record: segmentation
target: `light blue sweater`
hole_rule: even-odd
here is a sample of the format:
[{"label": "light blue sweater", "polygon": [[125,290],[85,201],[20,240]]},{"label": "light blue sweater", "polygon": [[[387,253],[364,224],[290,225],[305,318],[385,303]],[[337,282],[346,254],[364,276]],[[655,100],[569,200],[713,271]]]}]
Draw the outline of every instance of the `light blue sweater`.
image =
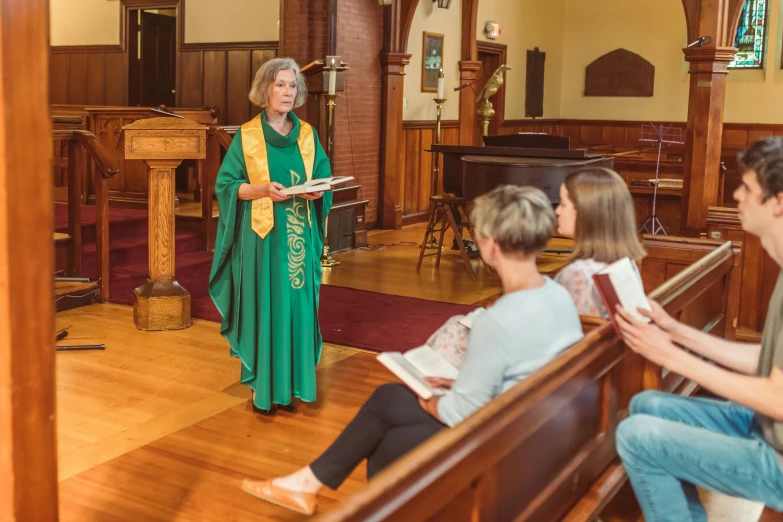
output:
[{"label": "light blue sweater", "polygon": [[538,288],[519,291],[505,295],[484,313],[475,319],[470,333],[465,357],[458,377],[449,392],[442,396],[438,404],[438,413],[442,422],[449,426],[454,426],[493,399],[556,357],[560,352],[582,339],[583,333],[576,307],[567,290],[545,276],[545,284]]}]

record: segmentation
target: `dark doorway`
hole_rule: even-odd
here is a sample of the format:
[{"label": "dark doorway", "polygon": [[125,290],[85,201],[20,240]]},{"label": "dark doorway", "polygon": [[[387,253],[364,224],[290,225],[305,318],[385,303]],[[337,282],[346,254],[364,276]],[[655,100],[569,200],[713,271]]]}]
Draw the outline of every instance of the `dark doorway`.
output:
[{"label": "dark doorway", "polygon": [[146,106],[155,107],[163,104],[172,108],[175,104],[176,61],[176,44],[177,26],[176,9],[143,9],[128,11],[129,31],[129,78],[128,100],[130,106]]},{"label": "dark doorway", "polygon": [[[478,76],[480,78],[487,77],[495,72],[500,65],[507,64],[507,46],[505,45],[482,41],[477,41],[478,55],[478,59],[482,64]],[[490,98],[496,115],[490,120],[488,134],[491,135],[498,135],[501,126],[505,118],[505,99],[506,87],[505,80],[503,85],[498,91],[496,95]],[[482,128],[480,119],[477,116],[475,131],[475,144],[482,144]],[[481,92],[488,78],[479,81],[473,86],[476,93]],[[504,76],[504,80],[507,78],[508,72]]]}]

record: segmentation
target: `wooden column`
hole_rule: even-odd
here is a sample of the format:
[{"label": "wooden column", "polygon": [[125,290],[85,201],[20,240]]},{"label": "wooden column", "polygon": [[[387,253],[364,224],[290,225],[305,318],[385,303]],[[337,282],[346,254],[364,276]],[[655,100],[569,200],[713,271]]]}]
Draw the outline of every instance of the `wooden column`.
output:
[{"label": "wooden column", "polygon": [[122,128],[125,132],[125,159],[144,159],[148,167],[149,195],[149,280],[135,290],[134,319],[136,327],[143,330],[165,330],[186,328],[191,325],[191,296],[175,279],[175,226],[174,203],[175,193],[174,176],[176,167],[185,159],[206,159],[206,127],[184,119],[164,118],[142,119]]},{"label": "wooden column", "polygon": [[[476,35],[478,0],[462,0],[462,10],[461,59],[459,63],[460,77],[460,85],[465,85],[475,81],[481,68],[481,64],[478,60],[478,53]],[[459,114],[460,122],[459,145],[480,145],[480,143],[475,143],[476,93],[471,87],[465,87],[459,91]]]},{"label": "wooden column", "polygon": [[688,116],[685,141],[685,170],[683,196],[682,229],[688,231],[702,231],[706,226],[707,209],[711,206],[718,206],[719,179],[726,80],[728,73],[727,66],[736,52],[734,48],[722,49],[693,47],[684,50],[685,58],[690,64],[690,82]]},{"label": "wooden column", "polygon": [[403,139],[402,124],[404,67],[409,63],[411,55],[402,53],[383,53],[382,58],[382,110],[380,188],[381,195],[379,203],[379,223],[381,228],[388,229],[399,229],[402,225],[402,203],[404,178],[403,167],[399,151],[403,150]]},{"label": "wooden column", "polygon": [[685,58],[690,64],[690,83],[688,117],[685,142],[685,171],[683,193],[682,229],[691,232],[703,231],[706,226],[707,208],[718,204],[720,152],[721,148],[726,79],[728,72],[728,65],[737,50],[733,46],[734,36],[744,0],[717,0],[706,2],[699,0],[683,0],[688,28],[688,42],[695,42],[701,37],[710,36],[711,42],[704,47],[698,46],[683,49]]},{"label": "wooden column", "polygon": [[384,49],[381,55],[382,75],[381,148],[378,227],[389,229],[399,229],[402,225],[402,214],[404,177],[403,166],[399,153],[403,148],[403,103],[404,67],[409,64],[411,55],[405,52],[409,32],[415,10],[419,0],[397,0],[390,5],[384,7]]},{"label": "wooden column", "polygon": [[0,0],[0,62],[2,69],[0,93],[0,520],[11,522],[52,522],[58,520],[57,472],[55,430],[53,257],[53,198],[48,80],[48,0]]},{"label": "wooden column", "polygon": [[[460,121],[459,144],[468,146],[475,145],[480,145],[480,143],[475,143],[476,98],[476,94],[471,87],[466,87],[459,91],[459,113]],[[481,69],[481,61],[459,61],[460,75],[460,85],[465,85],[473,82],[478,78],[478,74]]]}]

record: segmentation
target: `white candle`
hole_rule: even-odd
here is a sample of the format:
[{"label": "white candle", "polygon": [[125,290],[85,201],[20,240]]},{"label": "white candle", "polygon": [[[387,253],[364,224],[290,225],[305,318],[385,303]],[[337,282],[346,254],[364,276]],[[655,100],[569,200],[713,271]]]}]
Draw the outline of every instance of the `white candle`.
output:
[{"label": "white candle", "polygon": [[336,74],[335,61],[332,57],[331,64],[329,74],[329,82],[328,95],[334,95],[336,91]]},{"label": "white candle", "polygon": [[444,74],[442,69],[440,69],[439,73],[437,91],[437,99],[444,99],[445,91],[445,81]]}]

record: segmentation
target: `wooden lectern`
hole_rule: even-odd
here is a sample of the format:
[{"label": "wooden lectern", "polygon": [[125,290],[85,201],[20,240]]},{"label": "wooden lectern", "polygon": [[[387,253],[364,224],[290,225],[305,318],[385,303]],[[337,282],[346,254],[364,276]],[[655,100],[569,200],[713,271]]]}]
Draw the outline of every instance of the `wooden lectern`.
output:
[{"label": "wooden lectern", "polygon": [[175,169],[185,159],[206,159],[206,127],[185,119],[162,117],[139,120],[123,127],[125,142],[125,160],[145,160],[148,166],[149,194],[149,281],[135,289],[134,321],[137,328],[143,330],[165,330],[188,328],[191,324],[191,294],[174,280],[175,270],[175,217],[174,213],[175,189]]}]

